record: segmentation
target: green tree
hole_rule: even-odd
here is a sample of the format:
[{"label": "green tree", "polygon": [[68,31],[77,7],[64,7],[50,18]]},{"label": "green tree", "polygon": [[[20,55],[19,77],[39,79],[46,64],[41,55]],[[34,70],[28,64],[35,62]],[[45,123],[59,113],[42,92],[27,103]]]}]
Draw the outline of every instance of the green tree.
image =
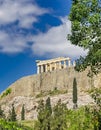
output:
[{"label": "green tree", "polygon": [[11,120],[12,121],[16,121],[16,115],[17,117],[15,110],[14,104],[12,104],[11,117],[10,121]]},{"label": "green tree", "polygon": [[77,83],[76,78],[74,78],[73,83],[73,100],[74,106],[73,107],[74,109],[77,108]]},{"label": "green tree", "polygon": [[4,117],[4,112],[1,107],[0,105],[0,118],[4,118],[5,116]]},{"label": "green tree", "polygon": [[24,104],[23,104],[21,112],[21,120],[25,120],[25,109]]},{"label": "green tree", "polygon": [[50,125],[52,112],[51,104],[50,97],[48,97],[46,101],[45,107],[46,115],[47,122],[46,123],[47,127],[46,125],[46,130],[50,130],[51,128],[51,123]]},{"label": "green tree", "polygon": [[38,111],[38,117],[37,115],[38,121],[36,121],[34,128],[34,129],[41,130],[45,130],[46,125],[45,122],[46,122],[45,119],[46,121],[45,114],[45,105],[43,100],[40,100],[39,103],[37,111]]},{"label": "green tree", "polygon": [[70,14],[70,19],[72,24],[72,28],[71,35],[69,35],[69,39],[71,40],[72,44],[77,45],[84,48],[88,50],[87,56],[83,57],[85,58],[81,57],[78,61],[77,59],[77,64],[76,69],[79,70],[83,70],[89,66],[90,66],[92,72],[95,73],[101,72],[101,0],[72,0],[72,6]]},{"label": "green tree", "polygon": [[97,89],[94,89],[91,93],[92,98],[93,98],[96,105],[95,106],[92,111],[93,115],[93,118],[94,130],[101,130],[101,89],[95,88]]},{"label": "green tree", "polygon": [[67,118],[66,117],[68,109],[67,110],[66,104],[61,103],[61,98],[55,106],[54,105],[53,112],[53,116],[51,124],[53,124],[51,126],[52,130],[66,130],[67,128]]},{"label": "green tree", "polygon": [[48,97],[46,101],[46,102],[45,104],[43,100],[42,99],[39,103],[38,110],[38,121],[35,126],[35,129],[42,130],[50,130],[51,128],[51,123],[50,125],[51,120],[52,110],[50,101],[50,97]]}]

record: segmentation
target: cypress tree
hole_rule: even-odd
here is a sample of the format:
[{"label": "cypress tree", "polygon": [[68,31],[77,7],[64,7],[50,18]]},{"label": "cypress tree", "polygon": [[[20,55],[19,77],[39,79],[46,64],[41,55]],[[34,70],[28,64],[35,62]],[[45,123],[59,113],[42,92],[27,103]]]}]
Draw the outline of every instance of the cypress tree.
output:
[{"label": "cypress tree", "polygon": [[46,116],[50,116],[52,113],[52,111],[50,98],[49,96],[46,101],[45,107],[48,112],[48,115]]},{"label": "cypress tree", "polygon": [[25,120],[25,111],[24,104],[23,104],[21,112],[21,120]]},{"label": "cypress tree", "polygon": [[16,114],[14,104],[12,104],[11,117],[11,121],[16,121]]},{"label": "cypress tree", "polygon": [[46,101],[45,107],[46,115],[46,120],[47,118],[46,125],[46,129],[49,130],[51,129],[51,123],[50,125],[51,119],[51,117],[52,111],[50,98],[49,96]]},{"label": "cypress tree", "polygon": [[1,105],[0,108],[0,118],[4,118],[4,114],[2,108],[1,110]]},{"label": "cypress tree", "polygon": [[76,78],[74,78],[73,83],[73,100],[74,106],[73,107],[74,109],[77,108],[77,85]]}]

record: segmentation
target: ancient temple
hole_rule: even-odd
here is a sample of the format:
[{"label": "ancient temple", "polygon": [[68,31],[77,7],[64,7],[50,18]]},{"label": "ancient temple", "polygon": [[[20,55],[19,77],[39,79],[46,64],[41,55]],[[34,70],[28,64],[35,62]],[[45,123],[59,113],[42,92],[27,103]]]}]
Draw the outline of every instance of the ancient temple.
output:
[{"label": "ancient temple", "polygon": [[[66,57],[60,57],[56,58],[47,60],[38,60],[36,61],[37,65],[37,74],[45,72],[50,72],[58,69],[62,69],[68,67],[72,66],[71,65],[71,59],[68,57],[64,58]],[[75,67],[75,62],[74,65]]]}]

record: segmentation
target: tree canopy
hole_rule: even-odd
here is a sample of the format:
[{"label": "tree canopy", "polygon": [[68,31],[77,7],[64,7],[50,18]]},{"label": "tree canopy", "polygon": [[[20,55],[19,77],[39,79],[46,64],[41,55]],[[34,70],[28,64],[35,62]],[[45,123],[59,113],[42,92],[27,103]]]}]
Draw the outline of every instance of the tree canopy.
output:
[{"label": "tree canopy", "polygon": [[69,18],[70,18],[72,24],[72,28],[71,35],[69,35],[69,40],[73,43],[71,44],[77,45],[84,48],[88,50],[88,55],[83,58],[82,56],[78,61],[77,59],[77,64],[76,69],[79,70],[83,70],[89,66],[91,67],[92,72],[96,73],[101,72],[101,0],[72,0],[73,3],[72,6]]}]

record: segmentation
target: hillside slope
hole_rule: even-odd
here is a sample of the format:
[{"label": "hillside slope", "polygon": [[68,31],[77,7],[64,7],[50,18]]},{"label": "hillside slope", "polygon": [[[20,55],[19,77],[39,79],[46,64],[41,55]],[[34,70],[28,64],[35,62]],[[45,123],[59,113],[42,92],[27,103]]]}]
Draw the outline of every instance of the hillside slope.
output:
[{"label": "hillside slope", "polygon": [[[88,90],[92,88],[93,87],[101,88],[101,72],[99,75],[95,76],[92,78],[87,77],[88,70],[87,72],[87,70],[83,72],[77,72],[71,67],[72,68],[68,68],[61,70],[54,71],[52,72],[44,73],[36,75],[28,76],[22,78],[18,80],[14,83],[7,87],[11,89],[11,93],[4,97],[0,99],[0,103],[6,114],[7,116],[10,109],[11,109],[11,105],[14,104],[15,108],[16,108],[17,118],[20,119],[20,116],[22,105],[25,104],[26,114],[26,119],[36,119],[37,115],[37,108],[39,99],[40,101],[40,97],[38,98],[37,99],[37,95],[41,93],[41,94],[53,91],[56,89],[61,91],[65,91],[68,93],[63,94],[61,93],[57,95],[51,96],[51,99],[52,105],[56,104],[59,99],[66,103],[68,108],[72,108],[73,107],[72,98],[72,91],[73,81],[74,77],[75,77],[77,81],[78,97],[78,106],[85,105],[93,102],[91,98],[86,92]],[[45,101],[49,94],[48,94],[43,97],[42,97]]]}]

